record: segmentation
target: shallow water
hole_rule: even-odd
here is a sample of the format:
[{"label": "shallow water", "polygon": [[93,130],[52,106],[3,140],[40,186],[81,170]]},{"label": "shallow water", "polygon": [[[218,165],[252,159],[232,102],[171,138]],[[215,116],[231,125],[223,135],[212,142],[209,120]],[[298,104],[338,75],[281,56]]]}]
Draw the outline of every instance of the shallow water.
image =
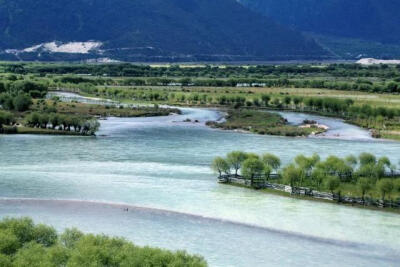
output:
[{"label": "shallow water", "polygon": [[289,112],[277,112],[287,119],[289,123],[296,125],[301,125],[304,120],[312,120],[318,123],[330,127],[325,133],[312,137],[317,138],[340,139],[343,140],[353,140],[378,141],[372,137],[369,131],[353,125],[346,123],[342,119],[329,118],[321,116],[301,113]]},{"label": "shallow water", "polygon": [[[217,111],[197,109],[183,109],[183,114],[167,117],[145,118],[111,118],[103,122],[98,137],[16,136],[0,136],[0,196],[7,198],[21,198],[46,199],[46,201],[0,201],[0,216],[31,216],[39,221],[53,224],[60,230],[66,227],[77,226],[85,231],[123,236],[139,244],[186,250],[203,255],[212,266],[296,266],[300,265],[383,266],[393,266],[400,261],[400,216],[396,214],[354,208],[318,202],[292,199],[218,184],[208,166],[214,157],[236,149],[260,153],[269,152],[277,154],[286,164],[299,153],[319,153],[324,157],[331,154],[342,156],[368,151],[380,156],[388,155],[395,164],[400,158],[400,143],[374,140],[345,140],[317,138],[291,138],[264,136],[209,129],[203,125],[205,121],[218,119],[222,116]],[[143,209],[130,208],[130,212],[126,213],[118,206],[102,204],[97,202],[129,204]],[[97,203],[59,201],[48,201],[55,199],[95,201]],[[187,117],[200,123],[183,122]]]},{"label": "shallow water", "polygon": [[[395,266],[400,259],[397,251],[372,245],[365,245],[352,242],[334,241],[321,238],[317,238],[266,228],[177,213],[161,210],[139,208],[123,205],[75,201],[2,200],[0,204],[0,212],[16,216],[21,214],[28,215],[40,222],[56,225],[59,230],[68,227],[77,227],[87,232],[96,233],[104,232],[118,236],[125,236],[139,245],[148,245],[150,239],[153,246],[164,247],[172,249],[187,249],[188,251],[205,255],[209,263],[214,266],[320,266],[322,262],[324,266]],[[127,207],[128,212],[124,211]]]}]

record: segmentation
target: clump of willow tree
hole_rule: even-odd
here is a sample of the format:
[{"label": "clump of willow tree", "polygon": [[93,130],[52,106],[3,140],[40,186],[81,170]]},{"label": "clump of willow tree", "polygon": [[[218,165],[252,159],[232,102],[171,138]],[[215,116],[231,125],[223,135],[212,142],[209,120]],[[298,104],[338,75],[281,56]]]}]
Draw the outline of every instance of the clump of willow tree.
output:
[{"label": "clump of willow tree", "polygon": [[0,111],[0,133],[3,133],[4,131],[4,127],[6,126],[10,126],[14,124],[15,124],[15,117],[12,113],[4,111]]},{"label": "clump of willow tree", "polygon": [[73,115],[67,115],[55,113],[43,113],[33,112],[26,117],[25,122],[26,125],[33,128],[49,129],[56,130],[78,133],[84,135],[94,135],[98,130],[100,126],[99,122],[96,119]]},{"label": "clump of willow tree", "polygon": [[384,157],[378,158],[372,154],[368,153],[362,153],[357,157],[353,155],[342,158],[335,156],[328,156],[323,161],[317,153],[310,156],[299,155],[294,158],[293,162],[281,168],[281,160],[275,155],[268,153],[261,156],[253,153],[247,153],[240,151],[234,151],[227,154],[226,158],[216,157],[212,164],[212,169],[222,177],[228,180],[231,178],[236,178],[249,180],[252,186],[257,185],[261,182],[265,184],[271,177],[275,178],[277,183],[281,183],[289,185],[293,188],[298,188],[305,187],[313,190],[324,191],[341,194],[342,188],[350,187],[364,201],[366,195],[374,193],[379,194],[382,200],[390,198],[392,194],[400,195],[400,179],[396,174],[396,166],[392,164],[388,157]]},{"label": "clump of willow tree", "polygon": [[228,179],[231,177],[249,179],[253,186],[255,179],[263,179],[268,180],[272,172],[273,171],[277,172],[280,167],[281,163],[280,159],[276,156],[272,154],[265,154],[261,156],[253,153],[247,153],[240,151],[234,151],[227,154],[226,158],[219,157],[215,158],[211,166],[214,172],[218,173],[220,178],[223,175],[227,175]]}]

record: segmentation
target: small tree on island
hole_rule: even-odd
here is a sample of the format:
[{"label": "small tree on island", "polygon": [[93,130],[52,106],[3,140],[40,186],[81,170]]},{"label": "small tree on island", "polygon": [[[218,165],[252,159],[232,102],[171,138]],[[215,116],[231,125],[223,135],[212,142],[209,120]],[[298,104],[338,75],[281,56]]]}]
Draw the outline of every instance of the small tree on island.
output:
[{"label": "small tree on island", "polygon": [[391,193],[394,189],[394,185],[392,180],[387,178],[383,179],[382,179],[377,182],[377,187],[382,197],[382,200],[385,201],[386,194],[387,195],[388,195],[390,199],[390,195]]},{"label": "small tree on island", "polygon": [[211,166],[212,170],[219,174],[219,177],[223,176],[222,175],[222,173],[229,174],[230,170],[230,167],[226,160],[221,157],[216,157],[218,158],[215,158]]},{"label": "small tree on island", "polygon": [[246,179],[250,179],[251,183],[252,187],[253,186],[255,177],[261,177],[264,175],[265,167],[264,163],[260,160],[252,157],[243,162],[242,174]]},{"label": "small tree on island", "polygon": [[359,157],[360,165],[363,166],[371,164],[375,165],[377,161],[375,156],[369,153],[363,153],[359,155]]},{"label": "small tree on island", "polygon": [[241,168],[243,163],[247,158],[247,157],[246,153],[239,151],[234,151],[227,154],[227,162],[230,166],[235,172],[235,176],[237,177],[238,176],[238,172]]},{"label": "small tree on island", "polygon": [[276,172],[277,172],[281,165],[281,160],[276,156],[272,154],[268,153],[263,155],[263,161],[265,165],[270,167],[270,168]]},{"label": "small tree on island", "polygon": [[292,189],[292,194],[294,190],[294,189],[300,182],[305,175],[304,170],[300,168],[297,168],[294,164],[290,164],[285,168],[284,169],[282,173],[282,176],[285,183],[290,185]]},{"label": "small tree on island", "polygon": [[333,196],[335,190],[339,188],[340,184],[340,179],[337,177],[331,176],[326,179],[325,184],[326,188],[332,193]]},{"label": "small tree on island", "polygon": [[358,181],[357,185],[360,192],[362,196],[362,200],[364,204],[365,201],[365,197],[366,193],[372,189],[372,187],[371,180],[367,178],[360,178]]},{"label": "small tree on island", "polygon": [[355,169],[358,163],[357,157],[354,156],[354,155],[350,155],[345,158],[345,162],[354,169]]}]

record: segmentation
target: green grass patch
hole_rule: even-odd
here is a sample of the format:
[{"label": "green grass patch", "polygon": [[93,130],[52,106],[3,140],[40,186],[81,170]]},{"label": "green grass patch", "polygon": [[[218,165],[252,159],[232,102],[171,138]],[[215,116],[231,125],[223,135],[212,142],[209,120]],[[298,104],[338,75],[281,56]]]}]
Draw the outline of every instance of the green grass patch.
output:
[{"label": "green grass patch", "polygon": [[230,110],[226,119],[226,122],[220,123],[214,123],[212,122],[208,124],[213,127],[228,130],[242,130],[251,132],[259,134],[264,134],[282,136],[307,136],[313,133],[317,134],[325,131],[316,127],[306,128],[301,128],[297,126],[288,125],[285,119],[281,115],[274,113],[264,111],[260,110],[252,110],[244,109],[242,110]]}]

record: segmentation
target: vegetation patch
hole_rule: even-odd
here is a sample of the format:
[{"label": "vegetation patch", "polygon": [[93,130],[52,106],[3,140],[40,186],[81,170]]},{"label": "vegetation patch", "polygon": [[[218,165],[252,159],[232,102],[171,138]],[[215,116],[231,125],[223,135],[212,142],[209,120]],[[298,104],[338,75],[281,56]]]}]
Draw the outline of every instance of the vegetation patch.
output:
[{"label": "vegetation patch", "polygon": [[373,154],[363,153],[357,157],[350,155],[345,158],[339,158],[335,156],[330,156],[323,161],[316,153],[310,157],[299,155],[295,158],[294,162],[281,168],[281,162],[279,158],[271,154],[259,155],[237,151],[229,153],[226,158],[216,157],[211,166],[214,171],[218,173],[220,181],[229,183],[234,182],[258,189],[270,188],[294,194],[302,194],[306,196],[314,196],[318,198],[334,200],[341,202],[371,206],[400,209],[400,173],[387,157],[377,159]]},{"label": "vegetation patch", "polygon": [[314,125],[307,127],[303,127],[288,125],[287,121],[279,114],[258,110],[252,110],[245,109],[241,110],[229,110],[228,115],[225,122],[221,123],[215,122],[208,122],[207,125],[217,128],[228,130],[242,130],[249,131],[254,133],[263,134],[283,136],[307,136],[311,134],[318,134],[324,132],[325,130]]},{"label": "vegetation patch", "polygon": [[14,219],[8,218],[0,221],[0,266],[4,267],[23,266],[37,267],[48,266],[69,266],[73,267],[84,266],[152,266],[197,267],[208,266],[203,258],[199,256],[192,256],[183,251],[173,252],[166,250],[147,247],[139,247],[121,238],[117,238],[100,235],[85,234],[76,229],[67,229],[64,233],[60,235],[51,227],[41,224],[34,224],[32,220],[28,218]]},{"label": "vegetation patch", "polygon": [[[152,66],[129,64],[109,64],[105,65],[75,64],[15,63],[0,63],[0,104],[3,109],[15,112],[24,112],[28,106],[35,109],[35,99],[40,99],[49,90],[68,90],[89,96],[106,98],[125,103],[165,104],[179,106],[221,107],[230,109],[275,110],[287,110],[341,118],[351,123],[371,130],[375,137],[388,138],[400,140],[400,65],[379,65],[365,66],[358,64],[320,64],[233,66],[195,65],[191,66],[179,65],[168,65]],[[150,116],[169,112],[164,110],[131,109],[116,107],[102,107],[73,104],[59,104],[58,112],[99,116]],[[260,132],[278,135],[302,135],[303,131],[286,126],[266,127],[257,124],[244,126],[250,126]],[[29,97],[33,98],[33,107]],[[316,129],[310,129],[311,134]]]}]

